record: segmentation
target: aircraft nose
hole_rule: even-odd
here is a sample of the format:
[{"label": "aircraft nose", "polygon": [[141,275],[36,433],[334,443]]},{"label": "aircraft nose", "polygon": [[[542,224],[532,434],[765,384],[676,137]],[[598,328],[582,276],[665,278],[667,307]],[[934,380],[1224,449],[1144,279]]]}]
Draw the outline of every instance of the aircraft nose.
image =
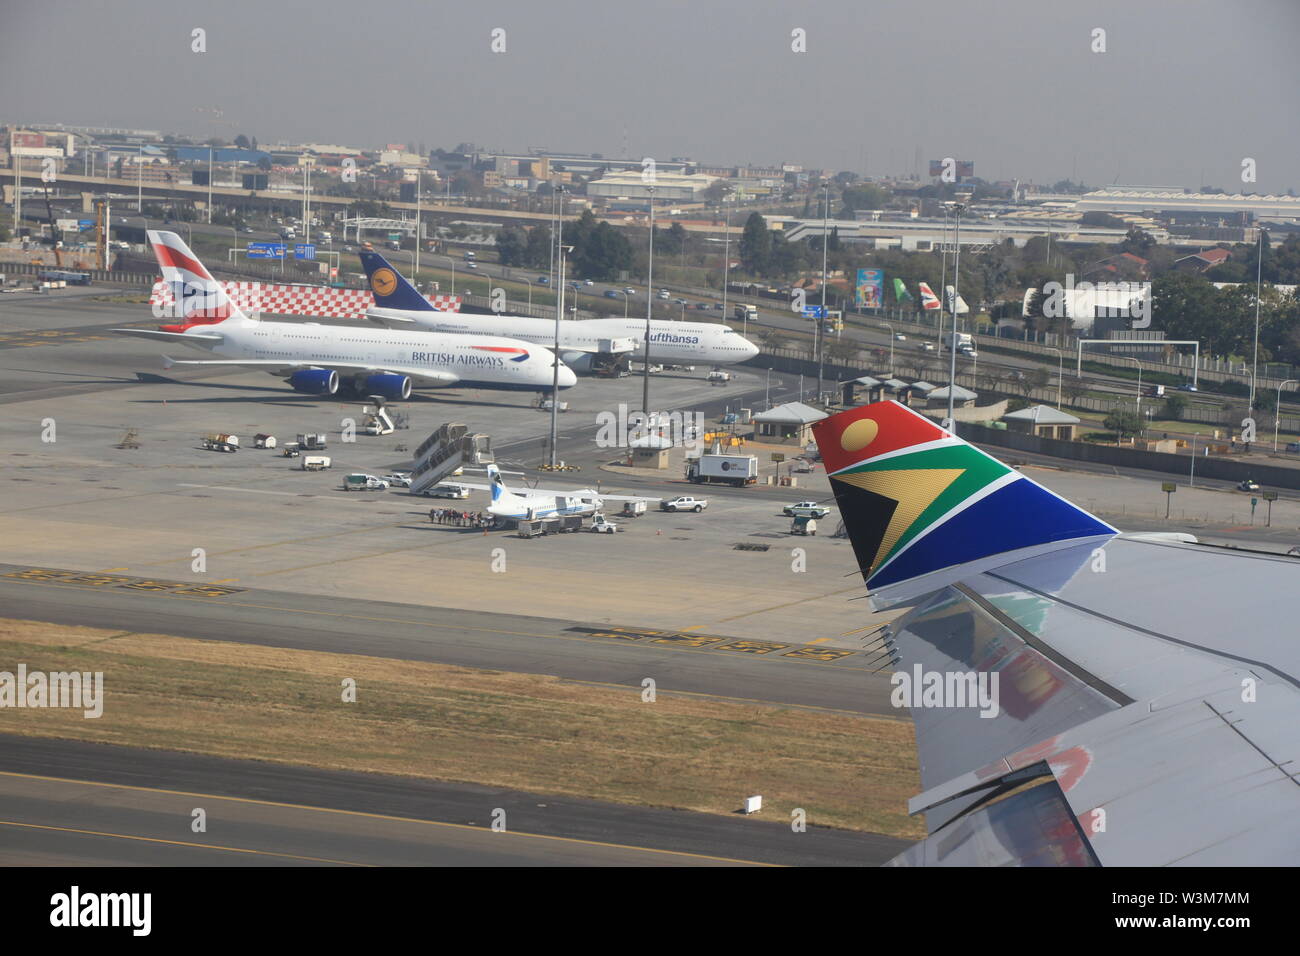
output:
[{"label": "aircraft nose", "polygon": [[558,384],[559,388],[570,388],[577,384],[577,377],[573,370],[566,365],[562,364],[559,369]]},{"label": "aircraft nose", "polygon": [[746,339],[747,352],[748,352],[747,358],[753,358],[760,354],[760,349],[757,345]]}]

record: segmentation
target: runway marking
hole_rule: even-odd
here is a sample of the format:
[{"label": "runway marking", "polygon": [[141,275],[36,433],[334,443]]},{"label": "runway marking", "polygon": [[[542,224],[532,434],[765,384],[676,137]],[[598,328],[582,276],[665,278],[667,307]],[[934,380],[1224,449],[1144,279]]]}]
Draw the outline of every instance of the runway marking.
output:
[{"label": "runway marking", "polygon": [[821,637],[808,642],[806,642],[810,645],[814,645],[822,643],[827,641],[830,639],[827,637]]},{"label": "runway marking", "polygon": [[[415,824],[423,826],[471,831],[482,834],[495,832],[484,827],[376,813],[198,792],[167,789],[7,771],[0,771],[0,776],[130,791],[219,800],[250,805],[310,811],[314,812]],[[580,845],[687,857],[736,864],[774,867],[780,865],[681,851],[629,845],[513,830],[499,831],[508,835]]]},{"label": "runway marking", "polygon": [[0,820],[0,826],[6,826],[89,835],[175,846],[213,850],[224,852],[248,854],[348,866],[358,866],[371,867],[375,864],[369,864],[296,855],[271,851],[188,842],[101,831]]},{"label": "runway marking", "polygon": [[[420,628],[450,628],[435,621],[349,614],[335,611],[267,605],[248,601],[221,601],[222,606],[230,606],[296,615],[312,615],[344,621],[407,625]],[[492,628],[468,624],[456,624],[454,630],[511,637],[515,636],[587,643],[594,643],[590,636],[543,633]],[[64,583],[60,581],[26,577],[24,572],[11,572],[2,576],[47,588],[62,589],[91,590],[88,588]],[[840,670],[854,670],[875,674],[879,669],[855,665],[804,659],[791,659],[797,663],[817,667],[834,667]],[[659,635],[662,640],[651,643],[661,643],[664,649],[689,652],[693,649],[688,643],[672,640],[672,632],[646,632],[640,636]],[[199,600],[187,596],[188,590],[138,592],[154,596],[183,600]],[[712,642],[733,640],[725,636],[711,640]],[[595,631],[607,632],[613,629],[588,628]],[[768,701],[773,704],[784,705],[781,701]],[[489,613],[469,610],[464,613]],[[380,656],[384,659],[403,659]],[[690,635],[695,640],[702,636]],[[233,589],[242,592],[247,589]]]}]

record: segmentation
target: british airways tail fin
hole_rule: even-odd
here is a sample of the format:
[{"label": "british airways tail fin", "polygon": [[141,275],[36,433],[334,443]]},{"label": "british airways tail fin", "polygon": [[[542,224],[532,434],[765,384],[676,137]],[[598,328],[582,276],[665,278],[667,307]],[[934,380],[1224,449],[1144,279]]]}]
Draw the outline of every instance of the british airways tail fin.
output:
[{"label": "british airways tail fin", "polygon": [[926,282],[922,281],[918,283],[921,299],[922,308],[927,311],[938,310],[941,308],[940,300]]},{"label": "british airways tail fin", "polygon": [[192,325],[219,324],[230,319],[252,321],[229,297],[220,282],[215,279],[179,235],[173,232],[148,230],[147,235],[161,271],[163,280],[171,287],[176,317],[182,318],[182,325],[165,327],[172,331],[181,331]]},{"label": "british airways tail fin", "polygon": [[985,570],[1028,557],[1095,540],[1100,543],[1119,531],[898,402],[885,401],[843,411],[813,425],[814,434],[862,574],[877,607],[886,607],[935,590]]},{"label": "british airways tail fin", "polygon": [[359,253],[376,306],[386,308],[410,311],[436,311],[430,302],[378,253],[372,250],[364,250]]}]

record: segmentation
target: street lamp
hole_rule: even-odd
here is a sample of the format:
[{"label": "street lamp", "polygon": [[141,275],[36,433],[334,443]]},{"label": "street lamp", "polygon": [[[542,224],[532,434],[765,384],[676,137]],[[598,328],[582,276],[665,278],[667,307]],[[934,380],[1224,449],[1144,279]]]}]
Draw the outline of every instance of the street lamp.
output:
[{"label": "street lamp", "polygon": [[1134,361],[1138,369],[1136,409],[1140,421],[1141,414],[1141,404],[1142,390],[1141,386],[1142,366],[1139,360],[1130,356],[1120,356],[1121,360]]},{"label": "street lamp", "polygon": [[531,315],[532,281],[526,278],[520,277],[528,286],[528,310]]},{"label": "street lamp", "polygon": [[815,340],[818,368],[817,401],[821,401],[823,385],[823,373],[822,334],[826,313],[827,259],[829,241],[829,195],[830,181],[825,181],[822,186],[824,194],[824,213],[822,243],[823,247],[823,254],[821,286],[821,309],[817,321]]},{"label": "street lamp", "polygon": [[[950,371],[947,410],[947,425],[950,429],[954,427],[954,409],[956,365],[957,321],[957,304],[959,292],[960,244],[960,217],[965,208],[965,202],[955,202],[951,204],[954,213],[955,221],[954,291],[952,297],[952,321],[951,338],[949,343],[950,353]],[[946,287],[942,294],[946,294]]]},{"label": "street lamp", "polygon": [[1057,405],[1058,411],[1061,407],[1062,403],[1063,369],[1063,353],[1058,349],[1054,347],[1044,347],[1048,350],[1058,354],[1058,388]]},{"label": "street lamp", "polygon": [[722,304],[723,308],[723,322],[727,321],[727,301],[729,281],[729,241],[731,209],[726,205],[731,196],[731,191],[727,190],[722,199],[724,207],[726,207],[726,221],[724,233],[724,271]]},{"label": "street lamp", "polygon": [[448,255],[444,255],[441,257],[447,258],[451,265],[451,295],[455,296],[455,259]]},{"label": "street lamp", "polygon": [[894,335],[892,327],[889,323],[883,321],[879,324],[889,332],[889,344],[890,348],[889,357],[889,365],[890,375],[893,376],[894,346]]},{"label": "street lamp", "polygon": [[649,389],[651,321],[654,298],[653,291],[653,243],[655,231],[654,220],[654,186],[648,186],[649,197],[649,244],[647,286],[647,305],[644,342],[643,411],[649,421]]},{"label": "street lamp", "polygon": [[1300,384],[1297,380],[1285,380],[1278,386],[1277,393],[1277,402],[1275,406],[1275,429],[1273,445],[1274,452],[1277,452],[1278,442],[1278,433],[1280,420],[1281,394],[1284,388],[1288,384]]},{"label": "street lamp", "polygon": [[629,309],[630,295],[624,290],[619,290],[621,295],[625,298],[625,319],[629,318]]}]

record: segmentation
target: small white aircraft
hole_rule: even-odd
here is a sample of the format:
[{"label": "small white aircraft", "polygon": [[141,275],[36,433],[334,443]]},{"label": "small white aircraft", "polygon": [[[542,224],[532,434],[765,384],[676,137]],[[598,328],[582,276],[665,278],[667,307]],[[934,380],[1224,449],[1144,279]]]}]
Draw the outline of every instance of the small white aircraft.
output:
[{"label": "small white aircraft", "polygon": [[496,517],[509,520],[526,520],[563,515],[587,515],[599,511],[603,505],[603,500],[594,490],[584,489],[567,493],[534,490],[526,495],[517,494],[506,488],[499,469],[494,465],[487,465],[487,472],[490,485],[491,501],[487,511]]}]

